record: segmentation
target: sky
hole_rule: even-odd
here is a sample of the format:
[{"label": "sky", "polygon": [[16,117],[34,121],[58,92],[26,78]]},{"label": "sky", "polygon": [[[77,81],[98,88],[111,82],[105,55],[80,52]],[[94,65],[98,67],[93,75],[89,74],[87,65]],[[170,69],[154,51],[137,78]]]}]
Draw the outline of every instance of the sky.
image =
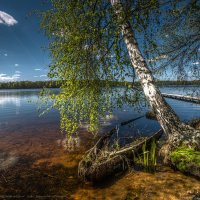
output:
[{"label": "sky", "polygon": [[[42,11],[50,9],[50,4],[47,4],[48,0],[0,0],[0,82],[16,81],[20,81],[27,80],[31,81],[48,80],[47,75],[48,71],[48,67],[50,63],[50,59],[49,54],[47,49],[44,48],[48,46],[48,41],[44,34],[40,29],[40,19],[32,12],[37,11]],[[199,61],[191,64],[199,66]],[[176,77],[171,76],[173,80]],[[33,15],[30,15],[31,11]],[[166,77],[167,79],[170,77]]]},{"label": "sky", "polygon": [[40,19],[34,14],[30,15],[30,13],[36,10],[42,11],[48,9],[49,4],[44,4],[44,0],[0,0],[0,82],[6,81],[16,81],[31,80],[29,81],[46,80],[47,78],[48,66],[50,62],[49,54],[47,49],[45,50],[48,44],[48,40],[40,29],[39,22],[40,24]]}]

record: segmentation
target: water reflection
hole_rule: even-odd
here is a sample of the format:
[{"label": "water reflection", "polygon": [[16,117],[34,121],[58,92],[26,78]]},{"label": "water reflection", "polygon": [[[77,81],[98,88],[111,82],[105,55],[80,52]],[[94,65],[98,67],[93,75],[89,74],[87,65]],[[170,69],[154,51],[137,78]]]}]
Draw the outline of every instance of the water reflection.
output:
[{"label": "water reflection", "polygon": [[[13,125],[12,128],[16,124],[33,124],[37,125],[45,123],[53,123],[59,124],[59,114],[57,110],[52,110],[47,114],[40,117],[38,112],[36,103],[40,90],[40,89],[26,89],[22,90],[0,90],[0,128],[8,127],[8,123]],[[149,108],[143,105],[140,110],[134,108],[126,105],[125,104],[121,110],[116,109],[111,117],[107,115],[106,120],[102,119],[100,120],[101,126],[101,132],[110,129],[111,126],[116,126],[122,121],[128,120],[145,114],[145,113]],[[167,99],[167,101],[183,121],[187,121],[193,118],[200,117],[200,105],[171,99]],[[134,132],[144,132],[148,134],[152,132],[158,130],[159,126],[157,122],[148,120],[144,118],[134,123],[131,128],[120,128],[120,132],[130,134]],[[195,87],[190,86],[185,88],[179,86],[177,87],[161,87],[162,92],[171,93],[171,92],[184,94],[188,92],[194,91],[198,91],[200,87],[193,86]],[[82,130],[87,130],[88,127],[87,124],[83,124]],[[59,89],[53,89],[56,93]]]},{"label": "water reflection", "polygon": [[[93,145],[93,136],[89,134],[82,128],[79,132],[79,137],[75,137],[70,140],[65,138],[60,134],[59,123],[59,113],[54,110],[50,111],[46,116],[39,117],[35,101],[40,90],[0,90],[0,164],[0,169],[3,169],[0,176],[5,177],[0,179],[0,195],[24,195],[24,199],[30,194],[34,196],[39,196],[42,198],[46,195],[53,199],[56,195],[65,197],[69,199],[138,199],[146,197],[150,199],[190,199],[191,195],[188,195],[192,188],[200,191],[199,182],[191,177],[187,177],[170,169],[164,171],[160,170],[155,174],[149,174],[141,172],[134,172],[115,181],[110,185],[99,188],[81,184],[77,176],[77,172],[78,164],[84,153],[87,150]],[[119,136],[127,137],[130,135],[136,137],[142,134],[150,134],[159,129],[159,124],[155,121],[147,119],[144,117],[127,126],[119,127]],[[132,107],[124,106],[123,110],[115,110],[112,117],[108,117],[105,124],[103,119],[101,120],[102,126],[102,133],[124,121],[143,115],[149,109],[145,106],[140,112]],[[167,99],[168,103],[172,106],[176,113],[180,116],[182,120],[189,120],[194,117],[200,117],[200,105],[169,99]],[[65,145],[65,150],[61,147]]]},{"label": "water reflection", "polygon": [[7,104],[13,104],[17,107],[20,107],[21,105],[20,98],[16,96],[11,96],[7,95],[9,96],[0,96],[0,106],[3,107]]}]

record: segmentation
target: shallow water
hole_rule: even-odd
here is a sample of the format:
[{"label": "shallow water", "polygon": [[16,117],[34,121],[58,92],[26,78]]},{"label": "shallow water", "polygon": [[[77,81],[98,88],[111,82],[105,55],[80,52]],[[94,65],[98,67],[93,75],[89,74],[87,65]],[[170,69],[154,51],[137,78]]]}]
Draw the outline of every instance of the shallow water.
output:
[{"label": "shallow water", "polygon": [[[200,184],[198,180],[194,178],[186,176],[167,167],[159,167],[157,173],[153,174],[142,172],[128,172],[125,176],[117,177],[98,186],[93,186],[89,184],[83,184],[77,177],[77,171],[78,163],[84,153],[94,142],[93,136],[87,133],[85,129],[80,129],[80,137],[74,142],[69,142],[66,149],[63,148],[62,142],[64,138],[59,129],[59,115],[57,111],[53,110],[45,116],[38,117],[37,106],[35,103],[39,90],[0,90],[0,187],[0,199],[9,198],[28,199],[37,199],[41,198],[46,199],[192,199],[192,196],[200,190]],[[139,135],[143,134],[148,135],[159,129],[159,124],[155,121],[142,118],[129,127],[120,128],[119,135]],[[166,99],[183,121],[187,121],[193,118],[200,117],[200,105],[171,99]],[[106,124],[102,124],[103,129],[108,129],[122,121],[144,115],[148,108],[144,108],[139,113],[131,107],[126,107],[121,111],[116,111],[111,119]],[[169,88],[162,88],[162,91],[167,92],[176,90],[185,92],[191,91],[189,86],[185,91],[179,87],[173,89]]]}]

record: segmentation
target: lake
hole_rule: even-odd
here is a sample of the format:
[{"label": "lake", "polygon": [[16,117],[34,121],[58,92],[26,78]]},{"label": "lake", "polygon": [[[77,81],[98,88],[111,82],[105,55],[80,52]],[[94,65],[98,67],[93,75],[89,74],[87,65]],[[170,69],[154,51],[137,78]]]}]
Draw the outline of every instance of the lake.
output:
[{"label": "lake", "polygon": [[[64,137],[60,131],[59,126],[59,114],[56,110],[52,110],[47,114],[39,117],[36,103],[40,89],[24,89],[14,90],[0,90],[0,190],[0,198],[11,197],[21,198],[66,199],[127,199],[129,194],[133,200],[134,198],[149,199],[183,199],[182,196],[186,199],[190,199],[191,195],[196,191],[200,191],[200,185],[198,180],[184,175],[169,168],[161,167],[156,174],[152,174],[143,172],[135,172],[127,173],[124,177],[115,179],[105,185],[98,186],[93,186],[89,184],[84,184],[79,181],[77,177],[77,170],[78,164],[83,154],[94,142],[93,136],[87,132],[84,127],[80,129],[80,135],[76,138],[78,142],[69,142],[63,148],[63,141]],[[149,135],[157,131],[160,127],[156,121],[147,119],[144,117],[133,123],[129,126],[119,129],[119,136],[128,136]],[[146,106],[139,110],[126,106],[121,110],[116,110],[111,118],[106,123],[102,122],[101,131],[99,132],[104,132],[123,121],[145,115],[148,109]],[[194,118],[200,118],[200,104],[197,104],[170,99],[166,99],[171,106],[182,120],[186,122]],[[166,93],[185,94],[199,96],[199,86],[186,86],[185,89],[180,86],[172,86],[168,87],[161,87],[161,91]]]}]

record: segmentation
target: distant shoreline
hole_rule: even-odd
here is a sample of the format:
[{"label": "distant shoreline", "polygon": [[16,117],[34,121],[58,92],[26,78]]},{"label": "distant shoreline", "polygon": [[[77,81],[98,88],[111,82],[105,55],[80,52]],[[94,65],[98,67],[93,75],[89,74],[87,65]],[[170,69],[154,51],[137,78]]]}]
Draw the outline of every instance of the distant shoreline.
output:
[{"label": "distant shoreline", "polygon": [[[16,82],[0,82],[0,89],[33,89],[50,88],[58,88],[61,86],[61,82],[57,81],[18,81]],[[160,86],[180,86],[195,85],[199,85],[200,87],[200,80],[194,80],[192,81],[156,81],[157,85]],[[115,86],[138,86],[141,84],[138,82],[133,82],[135,83],[127,82],[116,82],[112,81],[114,82],[110,82],[110,85],[114,87]],[[102,81],[102,86],[104,83],[104,81]]]}]

